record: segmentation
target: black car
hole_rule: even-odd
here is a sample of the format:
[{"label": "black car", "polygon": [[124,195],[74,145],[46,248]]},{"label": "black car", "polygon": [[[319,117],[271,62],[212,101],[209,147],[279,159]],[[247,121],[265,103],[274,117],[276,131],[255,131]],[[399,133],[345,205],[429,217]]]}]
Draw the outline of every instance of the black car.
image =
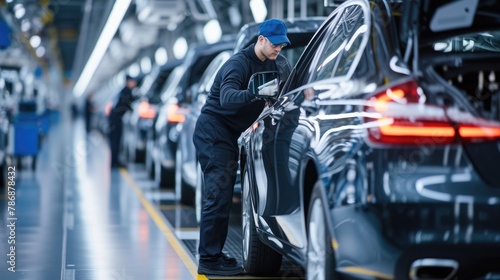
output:
[{"label": "black car", "polygon": [[195,44],[191,45],[184,59],[183,63],[174,69],[165,83],[165,88],[161,94],[161,105],[159,106],[157,118],[154,128],[155,130],[154,134],[148,137],[148,144],[152,151],[154,168],[155,182],[160,186],[173,186],[175,181],[175,165],[178,136],[186,115],[189,111],[189,106],[185,105],[191,103],[193,92],[196,88],[201,76],[211,61],[221,52],[230,49],[234,46],[234,36],[227,36],[217,43],[209,44]]},{"label": "black car", "polygon": [[500,93],[496,78],[500,73],[500,5],[495,1],[406,1],[399,3],[382,0],[353,0],[341,4],[329,17],[306,48],[277,99],[270,103],[255,123],[243,133],[241,140],[243,260],[246,271],[252,274],[271,275],[279,269],[283,254],[306,269],[308,279],[498,279],[500,272],[500,187]]},{"label": "black car", "polygon": [[228,60],[232,53],[231,49],[220,53],[215,57],[206,69],[199,81],[198,89],[194,91],[192,101],[189,105],[189,111],[186,115],[183,123],[182,128],[179,132],[176,155],[176,164],[175,185],[176,193],[180,194],[180,202],[187,205],[196,205],[197,215],[199,220],[201,201],[202,178],[201,168],[198,163],[196,157],[196,151],[192,139],[197,119],[200,115],[201,109],[205,102],[207,96],[214,81],[215,75],[223,64]]},{"label": "black car", "polygon": [[154,132],[153,128],[155,123],[158,107],[161,101],[160,94],[165,82],[173,69],[181,64],[183,60],[172,60],[161,66],[155,64],[151,72],[142,79],[141,87],[138,89],[139,93],[139,97],[132,105],[132,110],[123,116],[124,122],[123,141],[124,151],[129,162],[145,162],[148,174],[152,175],[153,170],[152,166],[151,153],[147,154],[147,148],[146,144],[147,134]]}]

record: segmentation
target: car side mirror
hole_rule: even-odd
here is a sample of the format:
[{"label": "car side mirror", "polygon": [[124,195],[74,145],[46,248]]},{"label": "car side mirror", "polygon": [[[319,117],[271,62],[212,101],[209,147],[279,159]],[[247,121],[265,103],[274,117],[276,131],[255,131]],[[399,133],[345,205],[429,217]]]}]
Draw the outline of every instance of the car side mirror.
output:
[{"label": "car side mirror", "polygon": [[258,97],[273,97],[268,94],[264,95],[258,93],[262,88],[273,85],[274,85],[275,82],[278,89],[280,80],[279,76],[279,72],[275,71],[269,71],[265,72],[259,72],[252,75],[249,81],[248,89],[250,94],[252,94]]}]

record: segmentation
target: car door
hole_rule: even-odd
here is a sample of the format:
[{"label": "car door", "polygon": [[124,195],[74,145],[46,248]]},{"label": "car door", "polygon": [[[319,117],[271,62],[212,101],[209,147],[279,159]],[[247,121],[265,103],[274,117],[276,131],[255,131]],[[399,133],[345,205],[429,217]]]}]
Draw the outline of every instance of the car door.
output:
[{"label": "car door", "polygon": [[363,50],[368,41],[369,9],[364,2],[359,1],[338,12],[338,16],[332,19],[330,25],[325,27],[322,36],[318,36],[301,58],[302,64],[298,64],[294,78],[296,82],[289,82],[287,89],[296,88],[285,93],[270,111],[270,120],[266,122],[268,134],[272,131],[273,150],[272,163],[275,175],[273,209],[274,217],[282,228],[286,228],[281,237],[300,248],[305,244],[305,216],[308,200],[303,193],[303,172],[308,172],[303,164],[306,158],[313,158],[320,169],[320,178],[325,185],[330,184],[332,171],[341,169],[346,163],[353,143],[344,140],[357,137],[350,126],[359,123],[359,117],[352,113],[355,109],[349,101],[345,103],[338,101],[360,93],[359,82],[355,79],[351,80],[354,72],[361,60]]},{"label": "car door", "polygon": [[[300,192],[297,186],[287,182],[297,179],[291,177],[289,170],[289,158],[288,154],[290,138],[297,127],[299,119],[301,100],[300,90],[284,94],[288,90],[284,90],[276,102],[265,108],[258,121],[253,124],[251,137],[252,149],[251,154],[255,175],[255,184],[256,188],[254,192],[255,210],[261,218],[261,229],[296,247],[301,247],[305,246],[302,229],[305,223],[299,217],[298,221],[295,216],[287,214],[300,212]],[[292,90],[297,84],[296,79],[308,71],[307,67],[302,66],[298,69],[294,68],[284,87]],[[308,52],[307,56],[312,57],[317,46],[321,41],[322,34],[326,30],[320,30],[307,46]],[[282,182],[278,182],[277,176],[288,176]],[[294,158],[297,158],[296,154],[302,152],[294,149]],[[304,61],[309,61],[303,54],[300,59]],[[334,21],[336,17],[332,17],[329,21]],[[293,168],[296,176],[297,167]],[[275,156],[280,156],[279,161]]]}]

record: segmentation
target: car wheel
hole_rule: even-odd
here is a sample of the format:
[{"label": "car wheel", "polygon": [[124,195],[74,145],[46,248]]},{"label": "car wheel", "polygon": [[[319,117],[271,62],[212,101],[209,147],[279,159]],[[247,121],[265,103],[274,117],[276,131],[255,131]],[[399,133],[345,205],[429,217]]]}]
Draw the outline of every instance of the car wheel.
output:
[{"label": "car wheel", "polygon": [[148,173],[149,178],[154,179],[155,177],[154,157],[154,150],[153,145],[149,139],[151,139],[151,135],[152,131],[151,133],[149,130],[146,142],[146,148],[144,149],[146,154],[146,158],[145,162],[146,170]]},{"label": "car wheel", "polygon": [[203,173],[201,169],[201,165],[197,162],[197,177],[196,181],[195,198],[195,203],[196,219],[198,224],[200,223],[201,217],[201,211],[203,207],[204,187],[204,180]]},{"label": "car wheel", "polygon": [[277,252],[262,242],[258,237],[256,227],[253,216],[249,183],[249,178],[248,171],[245,170],[242,185],[242,220],[243,248],[242,256],[244,268],[249,274],[266,276],[275,274],[280,270],[282,259],[282,255]]},{"label": "car wheel", "polygon": [[145,162],[145,167],[149,178],[154,179],[155,173],[154,162],[153,155],[154,151],[152,147],[150,147],[146,149]]},{"label": "car wheel", "polygon": [[134,162],[130,160],[133,158],[132,157],[131,155],[132,155],[130,148],[129,139],[128,133],[123,132],[125,133],[122,134],[122,138],[121,145],[119,151],[121,158],[121,159],[124,162]]},{"label": "car wheel", "polygon": [[155,184],[159,187],[161,187],[162,183],[161,177],[162,173],[162,168],[160,160],[158,153],[157,156],[156,154],[153,161],[154,173],[154,180]]},{"label": "car wheel", "polygon": [[145,156],[146,152],[145,149],[139,149],[135,147],[133,147],[134,151],[133,150],[134,156],[134,162],[137,163],[144,163],[145,161]]},{"label": "car wheel", "polygon": [[194,206],[195,202],[195,193],[193,189],[188,185],[184,182],[182,175],[182,154],[181,145],[177,145],[176,153],[175,170],[175,186],[176,198],[180,200],[181,204],[190,206]]},{"label": "car wheel", "polygon": [[155,184],[160,188],[172,189],[173,188],[175,183],[172,179],[175,175],[175,173],[164,168],[161,163],[161,159],[158,155],[155,157],[154,164],[154,176],[155,174],[154,180]]},{"label": "car wheel", "polygon": [[335,272],[335,257],[333,252],[330,232],[328,227],[328,223],[326,214],[324,196],[324,191],[320,183],[316,183],[311,198],[308,221],[308,232],[307,261],[307,265],[306,269],[307,273],[307,279],[321,280],[332,279],[339,279]]},{"label": "car wheel", "polygon": [[158,160],[155,158],[159,156],[157,155],[154,156],[152,166],[154,170],[154,175],[153,180],[155,183],[155,184],[159,186],[159,179],[158,181],[159,169]]}]

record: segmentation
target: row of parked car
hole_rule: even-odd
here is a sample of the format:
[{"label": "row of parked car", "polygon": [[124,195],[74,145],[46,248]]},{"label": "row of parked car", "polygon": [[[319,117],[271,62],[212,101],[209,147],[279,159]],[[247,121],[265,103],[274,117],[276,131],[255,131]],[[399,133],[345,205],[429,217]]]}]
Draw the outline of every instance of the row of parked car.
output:
[{"label": "row of parked car", "polygon": [[[159,187],[174,187],[178,197],[183,204],[196,206],[198,215],[201,205],[200,193],[202,188],[201,179],[201,171],[197,166],[194,146],[192,142],[192,137],[196,121],[214,80],[216,73],[232,54],[256,42],[259,24],[253,23],[244,26],[236,36],[229,36],[214,44],[203,44],[191,46],[187,54],[183,60],[173,61],[154,69],[149,76],[143,78],[140,90],[143,94],[133,105],[133,110],[124,117],[124,140],[123,151],[129,161],[136,162],[144,162],[147,172]],[[293,65],[297,60],[316,30],[325,21],[323,16],[313,18],[285,20],[289,30],[288,36],[293,43],[281,52]],[[236,186],[236,193],[240,192],[239,181]]]},{"label": "row of parked car", "polygon": [[[309,279],[498,279],[500,274],[500,223],[496,216],[500,211],[500,174],[497,163],[500,159],[500,92],[496,78],[500,73],[500,6],[494,1],[425,1],[351,0],[342,4],[327,18],[294,19],[286,21],[292,45],[282,50],[294,67],[279,95],[268,104],[258,119],[240,138],[240,187],[242,202],[243,261],[247,273],[270,276],[278,271],[284,254],[304,267]],[[163,105],[145,134],[146,162],[159,183],[166,179],[174,182],[180,201],[200,207],[201,199],[194,204],[192,191],[201,191],[202,185],[191,139],[195,122],[217,70],[230,55],[255,41],[258,25],[247,25],[227,48],[222,47],[205,57],[192,55],[170,74],[161,97]]]}]

